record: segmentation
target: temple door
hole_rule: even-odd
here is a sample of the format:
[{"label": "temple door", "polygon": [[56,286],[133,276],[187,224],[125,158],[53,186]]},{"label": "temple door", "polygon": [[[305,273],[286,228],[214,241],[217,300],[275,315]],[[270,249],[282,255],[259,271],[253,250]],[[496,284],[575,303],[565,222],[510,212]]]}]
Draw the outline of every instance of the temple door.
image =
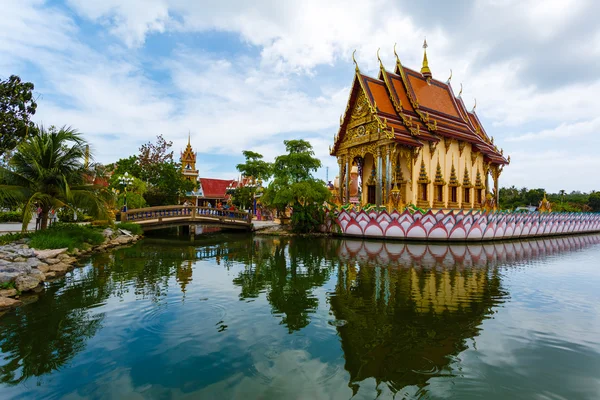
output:
[{"label": "temple door", "polygon": [[371,204],[375,204],[376,202],[376,186],[374,185],[368,185],[367,188],[367,203]]}]

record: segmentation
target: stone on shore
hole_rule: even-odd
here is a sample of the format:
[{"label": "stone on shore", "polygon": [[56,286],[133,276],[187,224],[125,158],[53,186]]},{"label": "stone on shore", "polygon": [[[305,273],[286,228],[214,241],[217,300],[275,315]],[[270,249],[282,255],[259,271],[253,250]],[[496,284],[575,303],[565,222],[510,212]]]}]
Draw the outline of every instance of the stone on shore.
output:
[{"label": "stone on shore", "polygon": [[68,248],[63,248],[59,249],[37,250],[33,250],[36,257],[43,260],[46,259],[50,259],[55,258],[60,255],[66,252],[67,252]]},{"label": "stone on shore", "polygon": [[56,264],[49,266],[50,270],[51,271],[59,273],[63,273],[63,274],[67,272],[72,268],[70,265],[62,263],[57,263],[59,264]]},{"label": "stone on shore", "polygon": [[24,275],[16,278],[15,282],[15,286],[17,290],[21,292],[31,290],[39,286],[41,280],[37,276],[31,275]]},{"label": "stone on shore", "polygon": [[21,305],[21,301],[6,297],[0,297],[0,309],[13,307]]},{"label": "stone on shore", "polygon": [[62,261],[56,258],[48,258],[43,261],[47,264],[53,265],[51,264],[56,264],[61,262]]},{"label": "stone on shore", "polygon": [[0,297],[13,297],[17,295],[18,293],[16,289],[12,288],[8,289],[6,289],[0,290]]},{"label": "stone on shore", "polygon": [[50,266],[47,264],[41,264],[36,267],[36,268],[43,273],[45,273],[49,271],[50,270]]},{"label": "stone on shore", "polygon": [[13,282],[17,277],[21,275],[21,273],[15,272],[0,272],[0,284],[3,284]]}]

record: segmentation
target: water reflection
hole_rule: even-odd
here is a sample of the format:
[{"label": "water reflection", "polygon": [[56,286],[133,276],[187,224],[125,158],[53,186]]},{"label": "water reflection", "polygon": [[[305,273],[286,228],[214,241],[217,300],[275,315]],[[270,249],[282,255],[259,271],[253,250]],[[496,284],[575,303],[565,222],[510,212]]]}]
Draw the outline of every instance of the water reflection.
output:
[{"label": "water reflection", "polygon": [[[117,363],[113,355],[95,364],[105,366],[104,377],[117,365],[123,370],[131,369],[132,378],[139,385],[161,385],[166,388],[176,388],[185,379],[189,390],[198,390],[244,373],[251,377],[256,357],[251,351],[278,334],[288,337],[303,336],[306,342],[301,353],[321,362],[325,369],[349,385],[350,396],[371,380],[394,392],[411,385],[422,387],[433,377],[453,375],[453,369],[448,367],[480,332],[484,320],[491,317],[509,297],[502,273],[504,266],[527,264],[600,243],[600,235],[580,236],[516,242],[457,245],[381,242],[351,240],[254,237],[247,235],[204,237],[194,243],[152,240],[112,252],[93,256],[86,267],[76,270],[61,281],[50,284],[37,303],[8,313],[0,319],[0,382],[6,385],[17,385],[32,377],[61,376],[78,354],[91,359],[99,356],[86,353],[86,345],[94,336],[108,342],[124,357]],[[250,338],[244,337],[249,325],[268,326],[275,320],[280,331]],[[102,334],[110,324],[131,329],[115,339]],[[182,358],[174,365],[169,357],[163,358],[166,336],[174,347],[168,356]],[[163,372],[150,373],[142,368],[149,363],[165,363]],[[218,272],[225,278],[211,286],[203,284]],[[280,353],[299,350],[291,347],[278,349]],[[274,346],[285,346],[286,341],[280,337]],[[246,304],[259,315],[245,313]],[[126,304],[114,314],[116,303]],[[239,343],[244,341],[255,343],[250,348]],[[219,304],[206,301],[209,297],[219,299]],[[208,317],[219,314],[214,322]],[[346,374],[338,377],[338,369]]]}]

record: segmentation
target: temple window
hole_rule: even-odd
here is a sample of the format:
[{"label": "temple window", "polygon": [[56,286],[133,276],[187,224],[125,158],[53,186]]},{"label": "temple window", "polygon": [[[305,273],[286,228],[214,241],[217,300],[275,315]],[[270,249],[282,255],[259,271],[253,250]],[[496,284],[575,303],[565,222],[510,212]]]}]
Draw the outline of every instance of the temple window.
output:
[{"label": "temple window", "polygon": [[464,201],[462,202],[469,203],[471,202],[470,197],[470,188],[465,188],[464,191]]},{"label": "temple window", "polygon": [[443,202],[443,186],[439,185],[435,188],[437,188],[437,193],[436,200],[439,202]]},{"label": "temple window", "polygon": [[476,194],[476,202],[479,204],[483,203],[482,202],[482,189],[477,189]]},{"label": "temple window", "polygon": [[367,203],[371,204],[375,204],[376,202],[376,187],[373,185],[368,185],[367,188]]},{"label": "temple window", "polygon": [[457,188],[458,187],[455,186],[451,187],[451,202],[457,203]]},{"label": "temple window", "polygon": [[421,191],[422,197],[421,195],[421,200],[426,201],[428,200],[428,195],[427,188],[428,190],[428,185],[427,183],[424,183],[420,184],[422,189]]}]

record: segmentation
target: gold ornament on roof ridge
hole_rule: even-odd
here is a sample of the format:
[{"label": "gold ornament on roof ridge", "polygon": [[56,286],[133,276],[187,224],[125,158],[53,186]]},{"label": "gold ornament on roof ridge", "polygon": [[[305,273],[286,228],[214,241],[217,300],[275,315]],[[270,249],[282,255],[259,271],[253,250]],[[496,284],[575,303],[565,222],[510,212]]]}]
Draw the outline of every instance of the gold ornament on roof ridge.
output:
[{"label": "gold ornament on roof ridge", "polygon": [[355,49],[352,54],[352,58],[355,65],[355,71],[358,72],[359,72],[359,68],[357,62],[355,58],[355,54],[357,50]]}]

